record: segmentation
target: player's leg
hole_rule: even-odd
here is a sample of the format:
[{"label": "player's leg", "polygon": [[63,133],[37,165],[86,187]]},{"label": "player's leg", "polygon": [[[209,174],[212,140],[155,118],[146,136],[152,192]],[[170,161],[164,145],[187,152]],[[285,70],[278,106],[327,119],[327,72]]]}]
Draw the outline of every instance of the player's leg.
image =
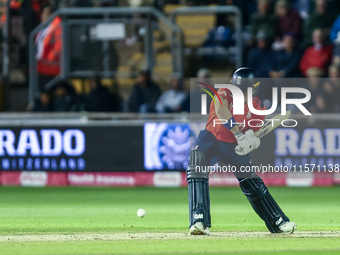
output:
[{"label": "player's leg", "polygon": [[296,225],[295,223],[290,221],[289,219],[284,213],[271,195],[263,181],[261,177],[253,173],[250,177],[245,178],[240,181],[240,187],[243,192],[247,198],[254,210],[265,223],[268,229],[272,233],[285,233],[289,234],[294,232]]},{"label": "player's leg", "polygon": [[190,234],[195,235],[200,235],[209,234],[209,228],[211,227],[210,204],[209,185],[208,180],[209,176],[209,172],[205,172],[201,171],[204,167],[208,166],[208,161],[204,152],[195,149],[190,152],[190,162],[187,171],[188,193],[189,202],[189,206]]},{"label": "player's leg", "polygon": [[234,173],[240,182],[240,187],[243,192],[247,198],[254,210],[265,223],[267,227],[271,233],[293,233],[296,226],[295,222],[290,222],[289,218],[283,212],[269,192],[261,177],[248,170],[251,170],[251,158],[249,154],[242,156],[239,155],[234,152],[233,145],[226,145],[229,147],[226,150],[225,157],[231,165],[236,166],[239,171]]},{"label": "player's leg", "polygon": [[190,153],[190,157],[189,164],[187,168],[188,195],[189,201],[189,206],[190,234],[195,235],[200,235],[209,234],[209,229],[211,226],[210,205],[209,184],[209,171],[201,171],[212,163],[214,163],[211,155],[216,154],[216,141],[211,133],[206,130],[201,131],[197,140],[195,148]]}]

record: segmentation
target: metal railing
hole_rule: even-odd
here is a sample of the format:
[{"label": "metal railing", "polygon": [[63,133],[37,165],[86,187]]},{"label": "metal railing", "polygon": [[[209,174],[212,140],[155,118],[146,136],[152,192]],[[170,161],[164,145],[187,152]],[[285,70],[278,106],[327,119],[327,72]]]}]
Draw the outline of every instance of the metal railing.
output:
[{"label": "metal railing", "polygon": [[239,8],[235,6],[199,6],[195,7],[181,7],[177,9],[171,13],[171,20],[175,23],[177,16],[181,15],[185,15],[208,14],[235,14],[235,22],[236,52],[236,68],[241,67],[243,60],[243,49],[242,26],[242,14]]},{"label": "metal railing", "polygon": [[[85,78],[97,75],[104,77],[109,77],[116,74],[116,71],[111,71],[109,65],[108,47],[107,43],[103,42],[103,71],[76,71],[72,70],[70,62],[70,40],[71,34],[70,27],[73,25],[92,25],[96,24],[118,22],[125,23],[142,22],[146,30],[144,37],[144,51],[147,61],[147,68],[152,71],[155,63],[154,57],[153,40],[153,23],[155,19],[165,25],[170,31],[171,46],[172,54],[172,66],[173,72],[178,72],[183,74],[182,45],[182,33],[180,28],[155,8],[149,7],[132,8],[128,7],[113,7],[111,8],[62,8],[57,10],[54,14],[49,17],[48,21],[38,26],[31,32],[29,42],[30,75],[29,80],[29,101],[32,102],[38,90],[38,80],[35,37],[39,32],[50,24],[59,15],[62,19],[63,35],[62,33],[63,49],[61,54],[60,69],[60,74],[45,85],[45,89],[50,89],[61,80],[69,78]],[[137,14],[143,15],[143,18],[139,19],[132,18],[126,16]]]}]

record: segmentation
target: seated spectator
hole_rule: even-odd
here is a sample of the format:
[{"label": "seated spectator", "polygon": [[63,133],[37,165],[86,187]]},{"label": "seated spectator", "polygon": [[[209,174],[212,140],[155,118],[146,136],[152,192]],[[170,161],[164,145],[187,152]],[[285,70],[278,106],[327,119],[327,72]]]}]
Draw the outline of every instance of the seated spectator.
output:
[{"label": "seated spectator", "polygon": [[327,4],[325,0],[316,0],[316,6],[315,10],[309,17],[309,18],[304,21],[303,28],[303,42],[304,46],[308,46],[312,44],[312,40],[311,40],[313,32],[317,29],[323,29],[328,35],[328,33],[330,29],[331,28],[336,16],[334,16],[334,11],[330,10],[330,8],[327,8]]},{"label": "seated spectator", "polygon": [[89,95],[85,96],[85,109],[86,111],[99,112],[104,112],[111,111],[113,110],[112,103],[112,99],[108,90],[106,87],[102,86],[101,82],[99,77],[94,77],[90,79],[90,91]]},{"label": "seated spectator", "polygon": [[[207,62],[222,63],[220,62],[224,63],[229,60],[229,57],[227,53],[226,55],[226,47],[230,46],[234,43],[232,39],[232,32],[230,28],[225,26],[220,25],[216,25],[215,27],[210,30],[205,39],[202,46],[201,52],[202,56],[202,61]],[[204,48],[206,50],[202,50]]]},{"label": "seated spectator", "polygon": [[320,78],[324,76],[324,72],[323,70],[316,67],[312,67],[307,70],[306,75],[308,78],[307,84],[302,85],[302,87],[304,87],[310,91],[311,93],[311,99],[306,103],[304,105],[308,111],[310,111],[312,114],[317,113],[327,112],[332,111],[328,108],[332,108],[330,106],[326,104],[329,100],[326,101],[324,97],[325,93],[321,85],[322,79]]},{"label": "seated spectator", "polygon": [[332,59],[332,64],[334,64],[340,66],[340,54],[338,55],[334,55]]},{"label": "seated spectator", "polygon": [[312,113],[326,113],[333,112],[337,109],[339,109],[339,102],[338,98],[339,90],[339,83],[340,71],[339,66],[331,65],[329,68],[329,79],[321,79],[324,75],[324,71],[315,67],[308,69],[307,73],[308,81],[308,86],[306,87],[311,93],[311,100],[307,104],[307,105]]},{"label": "seated spectator", "polygon": [[337,85],[340,86],[340,84],[338,78],[340,78],[340,66],[335,64],[333,64],[329,67],[328,71],[329,69],[329,76],[333,82],[337,82]]},{"label": "seated spectator", "polygon": [[128,101],[128,107],[130,112],[137,112],[146,113],[155,112],[155,106],[158,99],[161,93],[159,86],[151,80],[151,76],[150,71],[141,71],[139,77],[139,82],[133,88]]},{"label": "seated spectator", "polygon": [[210,79],[212,76],[212,74],[210,70],[206,68],[201,68],[197,71],[197,75],[196,75],[198,79]]},{"label": "seated spectator", "polygon": [[[242,14],[242,24],[246,26],[247,25],[249,25],[250,15],[254,12],[256,11],[256,5],[255,1],[251,0],[204,0],[206,1],[200,0],[201,3],[205,2],[205,5],[212,4],[223,6],[227,5],[231,5],[235,6],[239,8]],[[228,16],[224,13],[222,14],[218,14],[217,17],[218,22],[221,26],[225,21],[227,17]]]},{"label": "seated spectator", "polygon": [[328,69],[329,79],[326,80],[323,86],[326,94],[325,97],[329,102],[333,102],[333,104],[330,108],[332,109],[332,112],[339,112],[340,108],[340,103],[338,98],[340,93],[340,66],[338,65],[332,64]]},{"label": "seated spectator", "polygon": [[301,36],[302,30],[302,20],[298,13],[294,9],[290,8],[290,6],[287,0],[279,0],[276,4],[275,9],[277,17],[278,15],[279,20],[279,24],[278,35],[280,39],[281,40],[286,33],[292,32],[297,38],[298,40]]},{"label": "seated spectator", "polygon": [[57,85],[56,89],[55,89],[53,102],[54,106],[54,111],[61,112],[63,112],[70,111],[73,106],[77,100],[77,96],[76,92],[72,86],[65,81]]},{"label": "seated spectator", "polygon": [[156,111],[159,113],[167,113],[178,112],[180,108],[180,106],[184,99],[186,95],[186,94],[183,90],[183,83],[181,75],[177,73],[173,73],[171,77],[170,82],[170,88],[169,90],[162,93],[158,100],[156,104]]},{"label": "seated spectator", "polygon": [[272,71],[270,71],[269,75],[271,78],[294,77],[300,77],[299,66],[300,60],[302,55],[300,50],[298,46],[295,41],[294,35],[291,33],[287,33],[283,38],[283,43],[284,49],[280,51],[275,52],[274,62]]},{"label": "seated spectator", "polygon": [[229,27],[223,26],[215,26],[214,28],[210,30],[204,43],[203,42],[203,47],[225,47],[231,44],[231,30]]},{"label": "seated spectator", "polygon": [[314,1],[310,0],[296,0],[294,4],[295,9],[299,12],[301,18],[303,19],[307,19],[311,11],[314,7],[313,5]]},{"label": "seated spectator", "polygon": [[112,83],[110,87],[108,89],[111,97],[112,105],[113,109],[111,110],[115,112],[122,111],[123,111],[123,106],[124,104],[123,99],[120,94],[120,92],[119,85],[118,85],[116,77],[113,76],[112,79]]},{"label": "seated spectator", "polygon": [[[36,57],[37,61],[37,69],[39,76],[39,90],[42,91],[44,90],[44,86],[60,73],[60,58],[62,46],[62,38],[61,40],[62,32],[61,19],[58,15],[48,26],[38,33],[36,39],[37,49],[37,53]],[[50,5],[46,5],[42,10],[41,19],[41,23],[45,23],[52,14],[52,9]]]},{"label": "seated spectator", "polygon": [[252,45],[255,40],[256,42],[256,37],[259,32],[263,30],[267,32],[267,37],[269,40],[273,40],[275,36],[276,32],[277,24],[277,20],[274,14],[271,13],[269,7],[269,0],[259,0],[258,3],[258,12],[254,13],[251,18],[250,24],[252,31]]},{"label": "seated spectator", "polygon": [[33,107],[32,112],[52,112],[53,110],[53,104],[51,99],[51,95],[47,92],[45,91],[41,93],[39,99],[35,100]]},{"label": "seated spectator", "polygon": [[340,55],[340,14],[337,19],[335,21],[330,32],[330,40],[334,45],[335,46],[333,54],[336,55]]},{"label": "seated spectator", "polygon": [[270,48],[270,46],[265,31],[260,31],[257,36],[257,47],[249,51],[248,56],[247,62],[247,66],[252,69],[255,73],[257,77],[264,78],[268,78],[269,76],[269,72],[274,69],[273,68],[273,63],[274,53]]},{"label": "seated spectator", "polygon": [[313,33],[313,39],[312,37],[313,43],[314,45],[307,48],[305,51],[300,63],[300,70],[302,74],[302,75],[306,76],[307,70],[313,67],[316,67],[322,69],[326,74],[328,68],[331,63],[332,57],[332,53],[333,47],[329,45],[325,45],[324,35],[323,34],[322,30],[318,29],[316,29]]},{"label": "seated spectator", "polygon": [[[187,93],[187,95],[183,101],[179,110],[188,112],[195,113],[201,112],[201,95],[206,92],[204,92],[200,89],[198,89],[197,85],[199,84],[195,83],[194,84],[190,84],[190,93]],[[200,68],[197,73],[197,81],[200,82],[206,83],[210,85],[211,72],[209,69],[205,68]],[[207,108],[209,111],[209,106],[212,100],[210,97],[207,97]]]}]

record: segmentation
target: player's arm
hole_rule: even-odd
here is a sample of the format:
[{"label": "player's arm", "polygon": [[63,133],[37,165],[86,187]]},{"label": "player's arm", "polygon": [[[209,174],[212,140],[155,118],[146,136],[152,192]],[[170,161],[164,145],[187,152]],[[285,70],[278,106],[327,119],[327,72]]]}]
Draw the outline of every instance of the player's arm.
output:
[{"label": "player's arm", "polygon": [[227,99],[223,96],[221,96],[222,105],[220,104],[215,104],[215,111],[219,119],[228,120],[228,122],[226,125],[227,128],[234,134],[241,132],[242,133],[237,125],[236,125],[232,127],[230,125],[232,124],[229,122],[233,121],[233,123],[237,123],[236,122],[233,118],[233,116],[229,109]]},{"label": "player's arm", "polygon": [[248,130],[244,135],[242,132],[236,124],[236,122],[232,114],[229,109],[227,99],[223,96],[221,96],[221,98],[222,104],[215,104],[215,111],[219,119],[228,120],[227,124],[223,125],[234,134],[238,144],[235,149],[235,152],[240,155],[245,155],[256,149],[260,146],[260,140],[254,134],[253,130]]}]

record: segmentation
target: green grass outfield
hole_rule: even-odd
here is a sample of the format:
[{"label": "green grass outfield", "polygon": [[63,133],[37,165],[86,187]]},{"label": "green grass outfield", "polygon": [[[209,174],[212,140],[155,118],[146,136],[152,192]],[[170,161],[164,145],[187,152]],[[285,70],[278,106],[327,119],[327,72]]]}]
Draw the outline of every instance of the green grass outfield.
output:
[{"label": "green grass outfield", "polygon": [[[225,254],[340,254],[340,187],[322,188],[298,188],[274,187],[270,188],[272,194],[289,217],[299,225],[295,235],[274,235],[269,233],[263,223],[254,212],[239,188],[211,188],[212,235],[207,237],[192,237],[188,235],[188,210],[187,189],[149,188],[43,188],[0,187],[0,255],[33,254],[162,254]],[[147,214],[145,218],[137,218],[136,213],[139,208],[145,209]]]}]

